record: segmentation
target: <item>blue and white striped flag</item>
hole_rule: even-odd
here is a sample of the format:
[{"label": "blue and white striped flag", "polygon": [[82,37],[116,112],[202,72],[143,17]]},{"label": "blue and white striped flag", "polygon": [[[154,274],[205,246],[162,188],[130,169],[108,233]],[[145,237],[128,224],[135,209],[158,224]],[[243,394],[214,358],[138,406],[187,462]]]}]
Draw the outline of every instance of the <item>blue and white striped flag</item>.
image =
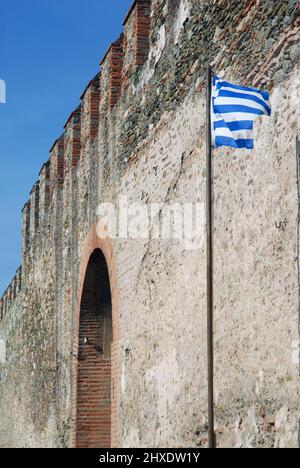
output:
[{"label": "blue and white striped flag", "polygon": [[271,115],[271,110],[269,100],[269,93],[255,89],[231,84],[216,77],[213,78],[212,100],[212,142],[214,147],[228,146],[236,148],[242,148],[253,149],[253,124],[255,119],[261,115]]}]

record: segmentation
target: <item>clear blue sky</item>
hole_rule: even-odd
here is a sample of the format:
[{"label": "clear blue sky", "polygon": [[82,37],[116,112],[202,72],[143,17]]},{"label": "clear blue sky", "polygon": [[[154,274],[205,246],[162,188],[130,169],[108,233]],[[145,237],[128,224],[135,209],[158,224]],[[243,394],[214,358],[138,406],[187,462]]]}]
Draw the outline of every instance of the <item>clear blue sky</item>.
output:
[{"label": "clear blue sky", "polygon": [[32,186],[37,179],[42,163],[48,159],[48,152],[53,142],[62,132],[65,121],[69,114],[78,104],[78,99],[89,80],[97,73],[99,60],[103,55],[111,42],[118,37],[122,29],[122,21],[132,2],[131,0],[19,0],[9,1],[1,1],[0,10],[1,23],[0,30],[0,79],[6,80],[7,90],[7,104],[0,104],[0,157],[1,161],[0,184],[0,296],[9,283],[21,261],[21,210],[27,199]]}]

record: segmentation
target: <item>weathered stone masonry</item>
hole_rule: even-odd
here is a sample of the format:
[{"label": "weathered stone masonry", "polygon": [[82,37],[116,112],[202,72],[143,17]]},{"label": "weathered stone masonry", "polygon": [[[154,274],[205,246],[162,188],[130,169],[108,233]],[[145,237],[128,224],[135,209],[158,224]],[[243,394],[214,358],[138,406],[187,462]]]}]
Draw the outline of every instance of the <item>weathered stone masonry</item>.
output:
[{"label": "weathered stone masonry", "polygon": [[241,0],[136,0],[125,19],[123,32],[103,56],[99,73],[87,84],[78,107],[68,118],[62,135],[54,144],[22,211],[23,238],[22,265],[1,300],[0,338],[6,347],[6,361],[0,364],[0,447],[144,446],[168,447],[205,446],[207,442],[205,248],[190,250],[179,240],[100,239],[97,235],[97,205],[102,202],[115,202],[126,194],[129,203],[162,203],[162,209],[176,202],[205,202],[205,71],[208,61],[227,79],[271,90],[272,118],[260,120],[256,126],[256,147],[252,153],[223,149],[214,154],[215,235],[215,276],[216,416],[219,447],[296,447],[299,415],[298,210],[296,143],[300,127],[300,5],[299,1]]}]

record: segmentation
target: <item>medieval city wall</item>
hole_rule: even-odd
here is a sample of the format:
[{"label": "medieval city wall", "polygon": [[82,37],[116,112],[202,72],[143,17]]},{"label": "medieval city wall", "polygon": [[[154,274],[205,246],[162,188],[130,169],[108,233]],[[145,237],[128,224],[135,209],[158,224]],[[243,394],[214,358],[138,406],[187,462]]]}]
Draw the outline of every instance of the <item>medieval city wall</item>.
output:
[{"label": "medieval city wall", "polygon": [[[299,415],[299,261],[297,161],[296,140],[299,136],[300,68],[300,10],[298,1],[275,2],[268,0],[256,1],[136,0],[125,21],[123,32],[101,61],[101,71],[89,83],[81,98],[80,105],[68,118],[62,136],[56,141],[22,212],[23,228],[22,266],[1,300],[0,338],[6,349],[6,358],[0,365],[0,446],[67,447],[76,445],[76,383],[80,297],[88,259],[94,248],[101,248],[105,255],[110,276],[113,314],[112,379],[112,445],[128,447],[205,447],[207,442],[206,309],[206,261],[204,216],[199,226],[198,239],[114,238],[112,225],[108,225],[109,239],[99,239],[97,231],[106,221],[101,204],[110,203],[115,206],[127,200],[128,205],[158,206],[158,220],[177,204],[194,204],[205,215],[205,73],[208,62],[228,80],[271,90],[272,116],[255,122],[255,150],[251,152],[224,149],[214,152],[215,328],[216,425],[218,442],[220,447],[297,447]],[[170,216],[172,228],[178,227],[175,217]]]}]

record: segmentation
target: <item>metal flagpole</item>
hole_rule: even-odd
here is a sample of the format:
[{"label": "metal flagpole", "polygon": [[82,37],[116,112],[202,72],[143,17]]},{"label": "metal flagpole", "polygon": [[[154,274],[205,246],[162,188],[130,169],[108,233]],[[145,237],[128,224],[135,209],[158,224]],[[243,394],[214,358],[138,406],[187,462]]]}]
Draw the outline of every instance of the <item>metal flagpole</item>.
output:
[{"label": "metal flagpole", "polygon": [[206,179],[207,183],[206,192],[206,212],[207,234],[207,350],[208,372],[208,430],[209,448],[216,448],[216,439],[214,427],[214,359],[213,336],[213,230],[212,226],[213,220],[212,171],[212,143],[211,120],[212,77],[212,71],[210,66],[207,67],[207,103],[206,107],[207,117],[207,146],[206,169]]}]

